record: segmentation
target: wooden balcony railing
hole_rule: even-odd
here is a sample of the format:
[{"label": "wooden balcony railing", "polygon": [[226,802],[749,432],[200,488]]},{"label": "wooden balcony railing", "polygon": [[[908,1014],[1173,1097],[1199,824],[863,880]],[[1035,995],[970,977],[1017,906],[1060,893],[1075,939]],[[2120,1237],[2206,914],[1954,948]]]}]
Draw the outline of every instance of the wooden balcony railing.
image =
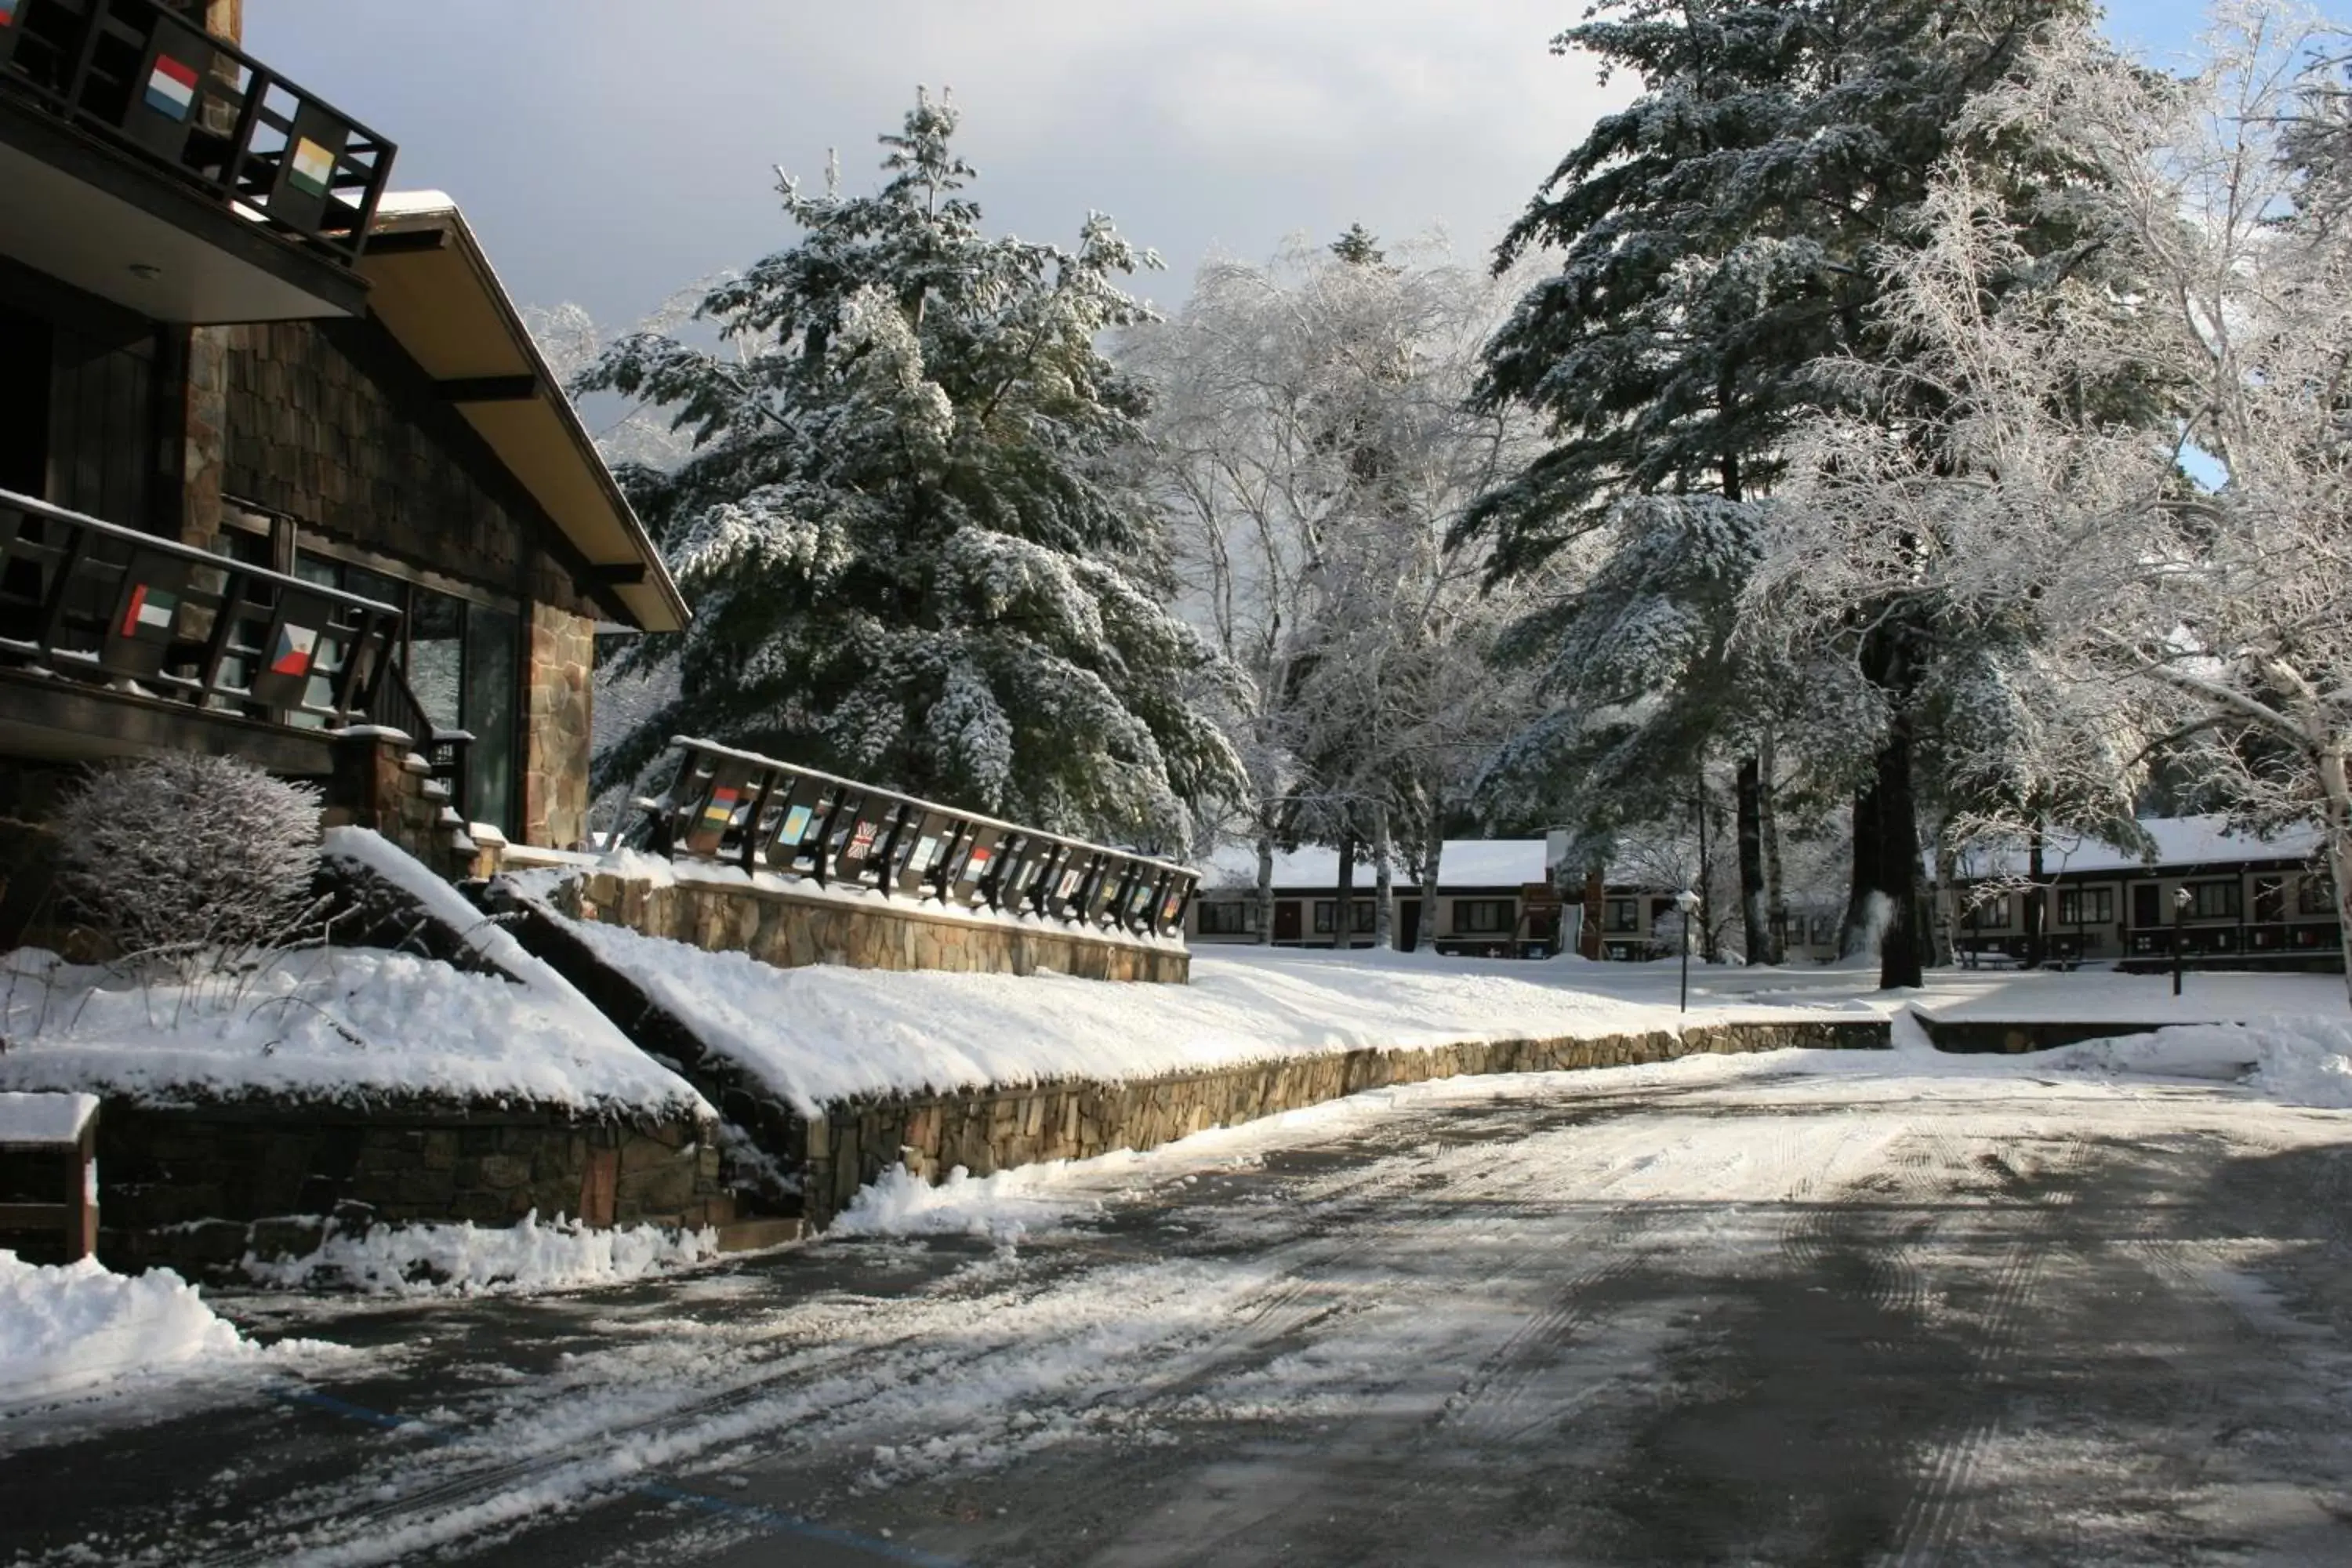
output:
[{"label": "wooden balcony railing", "polygon": [[385,722],[382,710],[393,694],[405,692],[390,666],[401,615],[393,606],[238,563],[0,489],[0,663],[266,721],[315,729]]},{"label": "wooden balcony railing", "polygon": [[358,260],[394,161],[394,145],[225,41],[212,37],[154,0],[15,0],[0,6],[0,90],[13,90],[210,193],[226,205],[348,267]]},{"label": "wooden balcony railing", "polygon": [[1033,915],[1071,926],[1167,937],[1180,936],[1198,874],[1173,863],[1022,826],[700,740],[677,737],[678,768],[666,795],[646,804],[646,846],[657,853],[707,859],[834,887],[871,889],[891,898]]}]

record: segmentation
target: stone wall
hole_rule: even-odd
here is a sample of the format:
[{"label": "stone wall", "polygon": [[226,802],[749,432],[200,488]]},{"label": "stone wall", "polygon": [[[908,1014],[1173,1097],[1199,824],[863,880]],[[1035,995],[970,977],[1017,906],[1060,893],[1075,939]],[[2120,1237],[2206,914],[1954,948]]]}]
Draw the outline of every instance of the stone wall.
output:
[{"label": "stone wall", "polygon": [[637,1124],[573,1120],[560,1111],[275,1105],[160,1110],[109,1100],[100,1120],[100,1257],[112,1268],[163,1266],[202,1270],[234,1263],[250,1248],[268,1256],[299,1256],[314,1247],[326,1220],[512,1224],[533,1210],[549,1221],[560,1212],[598,1225],[715,1223],[730,1212],[718,1186],[719,1153],[712,1129],[688,1121]]},{"label": "stone wall", "polygon": [[449,802],[446,786],[429,776],[429,768],[406,737],[387,731],[349,735],[336,743],[335,772],[327,785],[322,826],[354,826],[372,829],[452,882],[495,874],[497,850],[476,844]]},{"label": "stone wall", "polygon": [[799,1146],[772,1152],[803,1165],[805,1216],[814,1226],[827,1224],[858,1189],[899,1163],[933,1183],[959,1165],[978,1176],[1032,1162],[1093,1157],[1122,1149],[1147,1150],[1213,1126],[1237,1124],[1382,1087],[1462,1076],[1628,1066],[1698,1054],[1734,1054],[1787,1048],[1886,1048],[1891,1032],[1884,1021],[1723,1025],[1601,1038],[1501,1041],[1394,1051],[1366,1049],[1124,1083],[1079,1082],[845,1103],[798,1130]]},{"label": "stone wall", "polygon": [[2170,1026],[2162,1023],[1966,1020],[1941,1020],[1915,1008],[1912,1016],[1919,1021],[1936,1049],[1957,1054],[2021,1054],[2052,1049],[2089,1040],[2119,1038]]},{"label": "stone wall", "polygon": [[567,882],[551,900],[560,912],[575,919],[590,919],[713,951],[737,951],[783,969],[824,963],[887,970],[939,970],[1028,974],[1045,971],[1087,979],[1183,984],[1189,979],[1190,954],[1181,947],[1098,938],[1045,927],[960,920],[908,905],[891,907],[872,900],[851,903],[746,884],[679,882],[667,886],[598,870]]},{"label": "stone wall", "polygon": [[530,844],[558,847],[579,847],[587,836],[595,621],[550,604],[534,602],[529,618],[524,723],[523,839]]}]

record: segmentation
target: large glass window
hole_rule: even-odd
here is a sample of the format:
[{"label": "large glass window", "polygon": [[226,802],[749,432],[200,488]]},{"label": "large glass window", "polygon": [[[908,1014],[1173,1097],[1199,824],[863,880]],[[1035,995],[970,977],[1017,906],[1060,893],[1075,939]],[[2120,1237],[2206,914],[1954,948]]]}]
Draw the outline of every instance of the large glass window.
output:
[{"label": "large glass window", "polygon": [[2068,925],[2102,924],[2114,921],[2114,889],[2110,888],[2090,888],[2086,889],[2064,889],[2060,891],[2058,917],[2061,924]]},{"label": "large glass window", "polygon": [[1509,932],[1515,926],[1516,909],[1513,900],[1458,900],[1454,905],[1455,934],[1483,934]]},{"label": "large glass window", "polygon": [[520,616],[512,611],[488,605],[352,563],[304,552],[297,557],[296,574],[306,580],[393,605],[403,613],[403,637],[393,656],[425,715],[438,728],[464,730],[475,737],[467,751],[465,804],[468,818],[513,833],[520,735]]}]

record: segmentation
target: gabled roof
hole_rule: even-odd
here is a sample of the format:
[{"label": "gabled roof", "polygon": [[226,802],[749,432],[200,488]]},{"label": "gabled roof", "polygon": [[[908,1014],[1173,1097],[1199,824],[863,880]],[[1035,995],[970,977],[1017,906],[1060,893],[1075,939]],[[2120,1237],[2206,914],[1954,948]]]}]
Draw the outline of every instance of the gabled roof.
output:
[{"label": "gabled roof", "polygon": [[584,570],[583,585],[598,586],[639,630],[681,630],[691,615],[648,535],[611,474],[561,384],[556,381],[454,200],[439,192],[392,193],[383,197],[359,270],[369,280],[372,310],[408,355],[431,375],[501,462],[554,522]]},{"label": "gabled roof", "polygon": [[[2316,828],[2299,825],[2267,838],[2232,833],[2226,816],[2210,815],[2167,818],[2142,818],[2139,825],[2155,843],[2156,858],[2153,867],[2137,853],[2074,835],[2050,834],[2044,844],[2045,875],[2126,870],[2147,872],[2154,869],[2240,861],[2295,860],[2312,858],[2321,847]],[[1975,847],[1963,856],[1958,869],[1963,878],[2023,875],[2029,861],[2024,845]],[[1933,853],[1923,858],[1925,868],[1933,876]]]}]

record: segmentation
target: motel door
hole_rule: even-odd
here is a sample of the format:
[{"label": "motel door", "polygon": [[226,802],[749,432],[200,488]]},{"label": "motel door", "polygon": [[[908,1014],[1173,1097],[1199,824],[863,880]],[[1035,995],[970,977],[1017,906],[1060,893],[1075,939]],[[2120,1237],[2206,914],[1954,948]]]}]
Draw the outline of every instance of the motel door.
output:
[{"label": "motel door", "polygon": [[1277,942],[1297,942],[1302,940],[1301,926],[1301,903],[1294,900],[1278,901],[1276,906],[1273,940]]},{"label": "motel door", "polygon": [[1419,900],[1400,900],[1397,903],[1397,925],[1396,945],[1400,951],[1412,952],[1416,948],[1422,905]]}]

